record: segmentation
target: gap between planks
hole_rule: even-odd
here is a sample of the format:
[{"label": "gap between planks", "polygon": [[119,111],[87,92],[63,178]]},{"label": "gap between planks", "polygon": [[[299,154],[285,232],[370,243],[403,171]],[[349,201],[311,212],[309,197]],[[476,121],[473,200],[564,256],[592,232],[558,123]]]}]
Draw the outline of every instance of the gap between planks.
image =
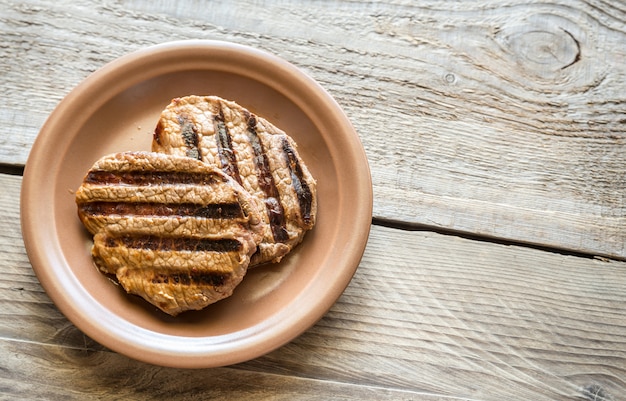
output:
[{"label": "gap between planks", "polygon": [[4,174],[18,176],[23,176],[25,167],[24,165],[2,164],[0,164],[0,174]]},{"label": "gap between planks", "polygon": [[557,254],[576,257],[606,261],[626,261],[626,257],[623,258],[612,255],[604,255],[591,253],[564,248],[553,247],[540,244],[520,241],[516,241],[498,237],[452,229],[430,225],[417,223],[413,223],[390,219],[373,217],[372,220],[372,225],[408,231],[412,231],[431,232],[443,235],[454,236],[470,240],[509,246],[515,246],[534,249]]}]

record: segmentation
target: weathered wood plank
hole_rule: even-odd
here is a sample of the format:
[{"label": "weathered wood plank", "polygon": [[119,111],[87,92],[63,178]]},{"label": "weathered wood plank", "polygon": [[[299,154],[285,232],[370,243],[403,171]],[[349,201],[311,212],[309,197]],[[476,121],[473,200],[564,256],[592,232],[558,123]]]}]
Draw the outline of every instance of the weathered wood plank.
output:
[{"label": "weathered wood plank", "polygon": [[455,400],[448,397],[442,397],[411,391],[406,391],[303,378],[286,375],[277,375],[231,368],[189,371],[169,369],[146,365],[110,352],[75,349],[41,344],[10,341],[0,339],[0,399],[12,400],[16,399],[75,400],[95,399],[102,400],[138,399],[153,400],[205,400],[210,399],[255,400],[371,400],[394,400],[405,399],[431,401]]},{"label": "weathered wood plank", "polygon": [[6,96],[0,108],[0,124],[5,128],[0,140],[0,163],[22,165],[40,126],[60,99],[91,72],[119,56],[148,45],[176,39],[200,38],[230,40],[268,50],[302,67],[330,91],[349,114],[362,139],[370,161],[374,183],[375,217],[626,259],[626,163],[626,126],[623,111],[626,107],[626,15],[620,2],[579,1],[530,3],[525,1],[438,2],[434,1],[373,3],[369,2],[230,2],[208,6],[196,1],[174,3],[139,0],[98,3],[85,0],[70,2],[39,0],[16,2],[3,0],[0,21],[0,89]]},{"label": "weathered wood plank", "polygon": [[[251,371],[280,375],[270,380],[287,381],[285,393],[307,398],[316,389],[296,393],[297,377],[358,385],[356,392],[387,387],[391,393],[372,393],[374,398],[421,398],[411,392],[480,400],[525,399],[539,400],[588,399],[583,392],[592,388],[616,399],[626,391],[626,321],[626,263],[568,256],[532,249],[476,241],[426,232],[413,232],[374,226],[361,266],[343,296],[320,322],[289,344],[262,358],[235,366],[245,378]],[[102,391],[102,386],[113,384],[117,389],[126,379],[131,391],[140,392],[169,376],[166,387],[170,392],[178,379],[182,390],[198,391],[197,380],[205,374],[148,367],[109,353],[82,334],[59,313],[39,287],[28,263],[18,229],[15,225],[20,177],[0,175],[0,221],[8,233],[0,237],[0,254],[8,256],[0,261],[0,345],[0,365],[5,375],[17,368],[19,353],[27,352],[19,374],[5,377],[11,390],[28,383],[30,367],[37,373],[55,365],[60,371],[41,376],[54,383],[58,376],[83,371],[76,378],[85,391]],[[327,390],[339,397],[346,388],[333,384]],[[60,394],[62,387],[45,390]],[[254,388],[250,392],[257,395],[262,387]],[[231,372],[218,370],[220,377]],[[408,391],[410,396],[392,391]],[[146,369],[146,376],[135,374]]]}]

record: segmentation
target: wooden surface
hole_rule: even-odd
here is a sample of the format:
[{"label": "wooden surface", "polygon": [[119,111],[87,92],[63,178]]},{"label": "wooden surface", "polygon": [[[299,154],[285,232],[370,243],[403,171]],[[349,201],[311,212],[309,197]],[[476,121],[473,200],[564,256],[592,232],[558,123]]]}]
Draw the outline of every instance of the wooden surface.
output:
[{"label": "wooden surface", "polygon": [[[0,0],[0,126],[0,225],[0,399],[212,399],[567,400],[626,400],[626,1],[392,1],[383,3],[360,1],[204,2]],[[152,44],[190,38],[228,40],[264,49],[288,60],[310,74],[335,97],[355,125],[370,161],[374,190],[374,224],[362,263],[346,292],[322,320],[288,345],[253,361],[217,369],[188,371],[150,366],[113,353],[83,335],[57,310],[40,286],[28,262],[19,228],[20,175],[38,131],[56,104],[87,75],[117,57]]]}]

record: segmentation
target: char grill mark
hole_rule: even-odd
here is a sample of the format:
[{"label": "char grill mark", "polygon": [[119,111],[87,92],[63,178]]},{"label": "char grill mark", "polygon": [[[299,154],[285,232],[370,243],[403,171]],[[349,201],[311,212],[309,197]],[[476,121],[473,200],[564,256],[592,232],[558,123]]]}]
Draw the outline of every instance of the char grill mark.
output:
[{"label": "char grill mark", "polygon": [[136,249],[142,249],[160,251],[179,251],[202,252],[216,252],[221,253],[234,252],[238,252],[242,249],[242,245],[238,240],[234,239],[218,238],[220,239],[181,237],[164,237],[153,235],[131,235],[118,237],[107,236],[105,242],[107,247],[123,246],[127,248]]},{"label": "char grill mark", "polygon": [[287,138],[283,138],[283,151],[291,177],[293,187],[297,196],[301,214],[303,220],[307,225],[311,225],[312,197],[312,193],[304,177],[304,174],[301,166],[297,159],[296,155]]},{"label": "char grill mark", "polygon": [[187,148],[186,154],[187,156],[198,160],[202,160],[202,154],[199,145],[199,138],[198,134],[197,129],[193,123],[185,116],[178,115],[178,121],[181,127],[181,134],[184,142]]},{"label": "char grill mark", "polygon": [[237,203],[225,203],[202,205],[186,203],[177,204],[159,203],[106,202],[100,202],[96,201],[79,205],[83,213],[90,216],[107,215],[138,216],[161,216],[192,217],[218,219],[235,219],[245,217],[241,206]]},{"label": "char grill mark", "polygon": [[112,184],[141,186],[156,185],[211,185],[224,181],[223,177],[218,174],[212,173],[208,173],[165,171],[129,171],[125,172],[115,171],[106,171],[98,170],[96,171],[90,171],[85,178],[85,183],[100,185]]},{"label": "char grill mark", "polygon": [[240,184],[242,184],[242,180],[240,175],[234,150],[232,144],[232,139],[228,130],[221,105],[219,105],[218,111],[214,117],[214,125],[217,149],[222,170]]},{"label": "char grill mark", "polygon": [[151,284],[157,285],[160,284],[168,285],[169,284],[190,286],[193,285],[197,285],[201,286],[206,285],[217,287],[223,286],[227,278],[226,275],[215,272],[171,272],[155,272],[149,280]]},{"label": "char grill mark", "polygon": [[245,110],[245,115],[247,123],[248,138],[254,153],[254,160],[257,173],[257,179],[260,187],[265,195],[265,203],[274,240],[278,242],[283,242],[288,240],[288,234],[285,227],[284,208],[280,202],[280,196],[273,177],[271,173],[267,156],[263,145],[258,136],[256,127],[257,121],[255,116]]}]

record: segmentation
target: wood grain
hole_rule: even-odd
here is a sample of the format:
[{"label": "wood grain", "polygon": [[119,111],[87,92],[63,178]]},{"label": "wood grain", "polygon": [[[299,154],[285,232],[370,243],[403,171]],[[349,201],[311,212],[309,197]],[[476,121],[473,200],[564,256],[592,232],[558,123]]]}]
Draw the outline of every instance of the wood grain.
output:
[{"label": "wood grain", "polygon": [[[618,400],[626,389],[626,321],[626,263],[570,256],[533,249],[495,244],[428,232],[400,230],[374,226],[361,265],[345,293],[322,320],[291,343],[263,357],[228,368],[196,371],[156,368],[110,352],[85,336],[56,310],[32,274],[17,226],[20,177],[0,175],[0,221],[8,233],[0,237],[0,253],[4,259],[0,264],[0,384],[1,391],[53,399],[78,399],[86,395],[108,399],[107,391],[114,391],[112,398],[156,399],[166,396],[176,400],[233,395],[247,399],[277,396],[292,399],[416,399],[431,400],[446,397],[477,400],[527,399],[538,400]],[[604,396],[592,398],[592,392]]]},{"label": "wood grain", "polygon": [[102,400],[196,400],[221,399],[249,401],[266,400],[406,400],[443,401],[452,399],[423,393],[311,379],[285,375],[278,375],[231,368],[189,371],[167,369],[143,364],[109,352],[95,351],[50,346],[41,344],[0,340],[0,354],[2,358],[0,374],[0,400],[22,399],[75,400],[95,399]]},{"label": "wood grain", "polygon": [[212,3],[210,7],[199,1],[171,3],[140,0],[113,2],[31,0],[27,2],[0,0],[0,87],[6,98],[0,108],[0,124],[7,128],[0,138],[0,164],[23,165],[39,129],[56,104],[88,74],[117,57],[152,44],[179,39],[198,38],[228,40],[268,50],[299,66],[326,87],[348,113],[361,137],[371,165],[375,197],[374,215],[377,219],[612,257],[626,259],[626,163],[626,118],[626,8],[621,2],[589,1],[544,1],[540,2],[483,0],[479,2],[393,1],[382,3],[363,1],[261,3],[249,1]]}]

